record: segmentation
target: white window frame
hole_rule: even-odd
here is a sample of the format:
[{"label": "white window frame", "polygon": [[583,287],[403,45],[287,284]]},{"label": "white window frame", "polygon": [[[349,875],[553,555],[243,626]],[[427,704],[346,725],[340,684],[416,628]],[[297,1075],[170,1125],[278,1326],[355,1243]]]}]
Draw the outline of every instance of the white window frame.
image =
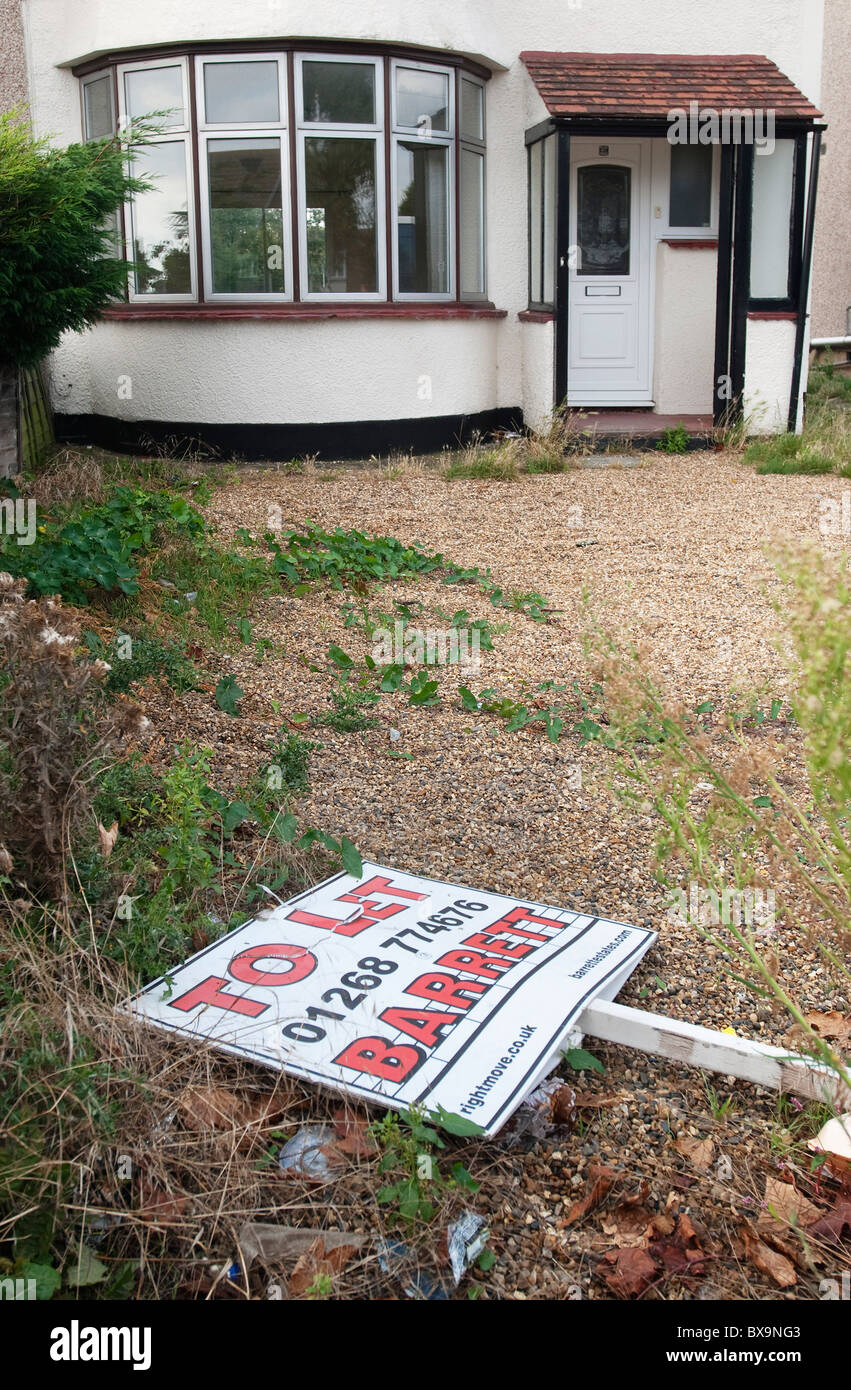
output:
[{"label": "white window frame", "polygon": [[117,78],[119,109],[119,123],[122,130],[126,127],[130,119],[126,105],[125,74],[132,72],[148,71],[153,69],[178,67],[181,71],[183,99],[184,123],[180,125],[169,125],[160,138],[166,138],[181,132],[189,132],[191,128],[191,114],[189,97],[188,60],[185,56],[172,58],[143,60],[117,65]]},{"label": "white window frame", "polygon": [[[282,127],[250,128],[241,126],[232,128],[218,127],[199,132],[198,160],[201,207],[201,242],[205,300],[213,302],[237,302],[264,303],[289,302],[293,301],[293,278],[288,138]],[[280,143],[283,241],[282,254],[285,291],[231,292],[216,291],[213,286],[213,267],[210,200],[209,191],[208,142],[223,139],[278,139]]]},{"label": "white window frame", "polygon": [[[453,138],[437,139],[431,138],[425,139],[416,134],[398,134],[394,132],[391,139],[391,184],[390,193],[392,224],[393,264],[393,298],[403,303],[415,301],[437,302],[447,302],[455,299],[456,236],[456,205],[455,144]],[[416,142],[431,148],[439,147],[448,150],[448,157],[446,161],[447,254],[448,262],[447,291],[401,291],[399,287],[400,257],[399,251],[398,170],[397,150],[400,143],[411,144]]]},{"label": "white window frame", "polygon": [[[483,80],[461,70],[457,74],[456,80],[458,85],[458,118],[459,124],[458,135],[460,144],[485,149],[487,141],[487,116],[486,85]],[[483,133],[481,138],[466,135],[463,130],[462,110],[463,92],[462,85],[464,81],[479,88],[482,95],[482,127]]]},{"label": "white window frame", "polygon": [[[247,53],[233,52],[226,54],[201,54],[195,56],[195,83],[197,123],[199,131],[234,131],[258,133],[262,130],[281,130],[287,128],[288,97],[287,88],[286,55],[270,51],[265,53]],[[224,123],[209,122],[206,118],[204,72],[205,65],[243,63],[248,62],[276,63],[278,72],[279,121],[275,122],[241,122],[231,121]]]},{"label": "white window frame", "polygon": [[[119,130],[126,130],[130,121],[126,106],[125,73],[163,67],[178,67],[182,72],[184,124],[167,127],[162,134],[152,138],[151,145],[182,142],[186,174],[190,279],[190,292],[182,294],[157,294],[136,291],[132,269],[128,277],[128,302],[153,305],[175,303],[196,303],[198,296],[198,273],[196,247],[196,224],[193,170],[191,109],[189,103],[188,59],[184,57],[146,61],[117,65],[117,78],[119,107],[118,116]],[[124,205],[126,240],[129,260],[133,261],[135,253],[135,237],[133,217],[133,198]]]},{"label": "white window frame", "polygon": [[716,144],[712,145],[712,153],[710,219],[709,225],[689,226],[671,225],[670,218],[672,144],[666,140],[667,151],[664,163],[664,185],[663,222],[665,230],[662,234],[666,240],[684,240],[717,239],[719,223],[720,162],[720,145]]},{"label": "white window frame", "polygon": [[[474,144],[463,140],[459,147],[459,177],[458,186],[459,194],[458,225],[460,234],[462,213],[461,182],[463,175],[460,159],[464,152],[473,154],[482,159],[481,211],[481,242],[480,251],[483,287],[481,291],[465,290],[459,280],[458,297],[465,302],[479,302],[487,300],[487,161],[486,152],[484,144]],[[459,276],[461,273],[461,259],[459,254]]]},{"label": "white window frame", "polygon": [[[314,134],[323,131],[355,134],[360,132],[369,133],[384,132],[384,58],[369,55],[307,52],[296,52],[294,67],[294,104],[296,127]],[[303,118],[303,66],[305,62],[334,63],[374,67],[375,121],[371,123],[308,121]]]},{"label": "white window frame", "polygon": [[88,74],[80,79],[81,128],[84,142],[107,137],[89,136],[87,132],[87,126],[85,96],[85,90],[87,86],[105,78],[108,82],[110,111],[112,120],[112,134],[116,132],[115,89],[115,81],[113,71],[108,68]]},{"label": "white window frame", "polygon": [[[431,142],[455,139],[455,67],[398,58],[392,58],[390,64],[390,98],[391,126],[393,131],[408,136],[413,135]],[[448,129],[437,131],[432,127],[427,136],[423,134],[423,129],[419,125],[405,126],[398,121],[397,112],[396,74],[400,68],[431,72],[447,76],[448,80]]]},{"label": "white window frame", "polygon": [[[298,226],[301,285],[300,302],[382,302],[387,300],[384,144],[383,132],[373,130],[366,126],[333,126],[328,123],[309,123],[297,132],[297,154]],[[376,239],[377,287],[375,292],[335,291],[309,291],[307,239],[306,164],[305,141],[309,138],[345,139],[364,139],[373,141],[376,149],[376,182],[375,186],[376,216],[375,231]]]}]

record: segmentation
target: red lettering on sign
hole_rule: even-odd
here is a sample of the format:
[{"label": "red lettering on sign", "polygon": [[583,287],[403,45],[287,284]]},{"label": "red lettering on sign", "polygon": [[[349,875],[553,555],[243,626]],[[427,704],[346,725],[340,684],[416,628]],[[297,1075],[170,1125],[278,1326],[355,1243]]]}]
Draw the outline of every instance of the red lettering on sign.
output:
[{"label": "red lettering on sign", "polygon": [[436,965],[467,972],[492,980],[498,979],[507,970],[511,968],[511,962],[495,957],[489,957],[478,952],[455,949],[446,953],[435,962]]},{"label": "red lettering on sign", "polygon": [[371,893],[380,893],[412,901],[421,901],[426,899],[428,895],[400,888],[393,885],[392,880],[386,877],[376,875],[370,879],[349,892],[340,896],[336,901],[349,902],[354,902],[366,897]]},{"label": "red lettering on sign", "polygon": [[509,929],[512,935],[517,935],[540,941],[549,940],[547,936],[527,931],[513,924],[522,920],[552,927],[559,927],[565,924],[560,923],[534,915],[530,909],[520,906],[511,910],[491,926],[490,930]]},{"label": "red lettering on sign", "polygon": [[296,909],[288,915],[286,920],[301,924],[328,930],[345,937],[354,937],[364,930],[370,925],[370,921],[362,916],[350,922],[318,915],[300,909]]},{"label": "red lettering on sign", "polygon": [[225,979],[213,976],[208,978],[178,998],[170,1002],[170,1007],[187,1012],[196,1007],[203,1004],[230,1011],[254,1018],[266,1011],[269,1005],[222,992],[229,982]]},{"label": "red lettering on sign", "polygon": [[448,1007],[466,1010],[490,987],[486,984],[474,981],[459,981],[456,977],[438,972],[429,972],[419,977],[408,986],[405,993],[418,997],[434,1000]]},{"label": "red lettering on sign", "polygon": [[[310,975],[317,966],[316,957],[303,947],[289,944],[275,943],[254,946],[239,953],[228,966],[229,973],[236,979],[248,984],[276,987],[294,984]],[[290,969],[280,972],[259,970],[254,961],[272,957],[281,958],[290,961]]]},{"label": "red lettering on sign", "polygon": [[339,1065],[357,1072],[363,1072],[395,1082],[402,1082],[414,1073],[427,1056],[421,1048],[408,1044],[392,1046],[384,1039],[377,1037],[368,1037],[357,1040],[345,1048],[334,1060]]},{"label": "red lettering on sign", "polygon": [[444,1029],[448,1029],[456,1024],[460,1018],[459,1014],[442,1013],[431,1010],[416,1010],[399,1007],[389,1007],[381,1013],[380,1020],[395,1030],[401,1031],[415,1038],[427,1047],[435,1047],[442,1041]]},{"label": "red lettering on sign", "polygon": [[479,932],[465,939],[461,944],[515,960],[519,960],[535,949],[532,945],[521,943],[511,946],[506,938],[493,937],[487,932]]}]

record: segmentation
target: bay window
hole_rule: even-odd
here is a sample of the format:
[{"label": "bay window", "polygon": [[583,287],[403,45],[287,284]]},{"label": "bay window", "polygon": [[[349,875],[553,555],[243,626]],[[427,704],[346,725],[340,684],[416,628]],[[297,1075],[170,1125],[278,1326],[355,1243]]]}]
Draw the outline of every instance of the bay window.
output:
[{"label": "bay window", "polygon": [[124,210],[123,229],[127,255],[135,264],[128,289],[130,303],[393,301],[442,302],[485,299],[485,78],[456,60],[439,62],[347,52],[238,50],[94,65],[80,74],[84,137],[99,139],[142,118],[154,119],[157,132],[134,155],[132,172],[149,180],[151,189],[136,195]]}]

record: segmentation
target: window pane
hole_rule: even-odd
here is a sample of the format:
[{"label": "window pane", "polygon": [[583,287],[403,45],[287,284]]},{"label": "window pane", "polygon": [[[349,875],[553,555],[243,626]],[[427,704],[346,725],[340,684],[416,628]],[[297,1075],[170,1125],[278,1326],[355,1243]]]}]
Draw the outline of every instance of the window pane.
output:
[{"label": "window pane", "polygon": [[245,62],[205,63],[204,70],[205,114],[207,124],[247,123],[258,124],[275,123],[280,120],[280,110],[277,62]]},{"label": "window pane", "polygon": [[673,227],[709,227],[711,220],[711,206],[713,153],[711,145],[676,144],[671,147],[669,225]]},{"label": "window pane", "polygon": [[303,119],[308,122],[325,122],[342,124],[357,123],[375,124],[375,68],[373,64],[305,61],[302,65],[303,99]]},{"label": "window pane", "polygon": [[84,85],[83,91],[84,97],[85,129],[86,139],[102,138],[113,133],[114,125],[112,107],[112,77],[102,77]]},{"label": "window pane", "polygon": [[460,158],[461,294],[483,294],[485,289],[484,262],[484,155],[462,147]]},{"label": "window pane", "polygon": [[555,185],[556,137],[552,135],[543,140],[544,185],[543,236],[543,302],[549,304],[554,303],[555,249]]},{"label": "window pane", "polygon": [[542,252],[541,237],[543,158],[542,142],[538,141],[530,146],[529,186],[530,232],[531,241],[530,252],[530,285],[529,296],[532,303],[540,302],[542,293]]},{"label": "window pane", "polygon": [[631,170],[625,166],[591,165],[578,169],[577,220],[580,255],[577,273],[581,275],[628,275],[630,266],[630,220]]},{"label": "window pane", "polygon": [[170,141],[145,147],[133,160],[133,173],[152,180],[152,189],[134,198],[131,208],[132,238],[132,259],[139,263],[135,273],[136,293],[165,294],[187,294],[191,292],[188,208],[184,141]]},{"label": "window pane", "polygon": [[279,138],[246,138],[208,141],[208,160],[210,209],[210,236],[213,292],[232,294],[281,293],[284,289],[282,188],[281,183],[281,147]]},{"label": "window pane", "polygon": [[403,293],[447,293],[449,286],[448,227],[448,192],[447,185],[448,149],[444,146],[431,146],[419,141],[397,143],[397,164],[399,290]]},{"label": "window pane", "polygon": [[305,165],[308,275],[309,292],[337,294],[376,292],[378,287],[376,220],[376,146],[372,139],[305,137]]},{"label": "window pane", "polygon": [[447,74],[409,68],[396,68],[396,120],[398,125],[405,127],[420,127],[426,130],[447,131],[449,127],[449,79]]},{"label": "window pane", "polygon": [[125,101],[128,114],[133,118],[148,115],[155,111],[169,111],[162,123],[167,126],[183,126],[185,122],[183,99],[183,80],[182,67],[172,66],[137,70],[125,73]]},{"label": "window pane", "polygon": [[795,146],[793,140],[778,140],[772,154],[755,154],[754,161],[752,240],[751,257],[751,298],[785,299],[789,292],[790,226],[794,180],[794,160]]},{"label": "window pane", "polygon": [[478,84],[462,78],[461,83],[461,134],[463,138],[482,140],[484,136],[484,95],[483,88]]}]

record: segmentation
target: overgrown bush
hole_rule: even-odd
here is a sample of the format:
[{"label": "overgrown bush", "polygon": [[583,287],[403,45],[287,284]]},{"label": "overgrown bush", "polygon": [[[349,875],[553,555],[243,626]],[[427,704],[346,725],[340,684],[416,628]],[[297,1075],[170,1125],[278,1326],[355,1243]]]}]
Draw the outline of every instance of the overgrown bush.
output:
[{"label": "overgrown bush", "polygon": [[36,140],[21,111],[0,114],[0,361],[20,367],[34,366],[56,347],[65,331],[83,329],[97,320],[106,306],[125,291],[128,263],[117,256],[113,215],[132,194],[149,186],[129,173],[128,154],[147,141],[153,127],[137,123],[130,135],[55,148],[45,139]]},{"label": "overgrown bush", "polygon": [[97,771],[124,739],[140,734],[147,723],[137,706],[122,700],[111,704],[103,691],[108,664],[81,656],[79,622],[54,599],[25,600],[25,582],[0,572],[0,803],[2,809],[3,871],[37,889],[44,887],[55,894],[64,890],[67,857],[91,832],[91,787]]}]

